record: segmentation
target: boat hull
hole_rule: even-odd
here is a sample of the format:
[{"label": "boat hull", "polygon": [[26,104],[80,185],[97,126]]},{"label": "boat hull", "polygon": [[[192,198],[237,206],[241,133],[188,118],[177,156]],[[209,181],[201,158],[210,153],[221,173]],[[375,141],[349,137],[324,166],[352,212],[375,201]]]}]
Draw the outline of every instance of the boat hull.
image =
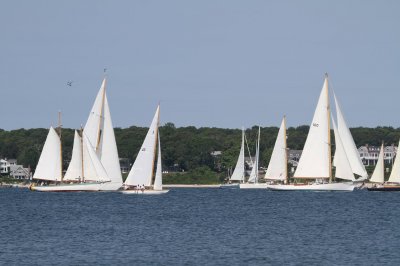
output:
[{"label": "boat hull", "polygon": [[48,192],[84,192],[107,191],[114,191],[118,190],[121,186],[123,184],[117,183],[76,183],[72,184],[51,185],[43,186],[38,186],[32,185],[29,189],[33,191]]},{"label": "boat hull", "polygon": [[142,191],[138,190],[123,190],[120,192],[124,194],[135,195],[155,195],[164,194],[169,192],[169,190],[146,190]]},{"label": "boat hull", "polygon": [[240,184],[240,189],[267,189],[269,185],[265,183],[259,183],[255,184]]},{"label": "boat hull", "polygon": [[268,185],[268,189],[270,190],[281,191],[353,191],[355,186],[353,184],[343,183],[330,183],[326,184],[303,184],[299,185],[295,184],[290,184],[286,185],[282,184],[272,185]]},{"label": "boat hull", "polygon": [[379,187],[368,187],[367,190],[370,191],[380,191],[385,192],[400,191],[400,186],[383,186]]}]

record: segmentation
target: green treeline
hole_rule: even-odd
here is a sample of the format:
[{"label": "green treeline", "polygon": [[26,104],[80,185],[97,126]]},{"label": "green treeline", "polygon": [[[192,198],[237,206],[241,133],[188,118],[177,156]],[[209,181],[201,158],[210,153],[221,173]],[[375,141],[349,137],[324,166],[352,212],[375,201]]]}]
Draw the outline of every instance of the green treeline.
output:
[{"label": "green treeline", "polygon": [[[196,170],[196,172],[209,174],[209,170],[215,173],[226,173],[227,169],[235,166],[241,143],[241,129],[205,128],[197,128],[192,126],[176,128],[173,123],[167,123],[160,128],[160,133],[162,149],[163,169],[173,171],[187,172]],[[19,163],[34,169],[38,161],[47,134],[49,129],[22,129],[7,131],[0,129],[0,158],[16,158]],[[350,129],[358,147],[365,144],[374,145],[380,145],[383,140],[386,145],[397,144],[400,137],[400,128],[385,127],[369,128],[360,127]],[[136,156],[147,132],[147,128],[133,126],[125,129],[115,128],[115,133],[120,158],[130,158],[132,164]],[[261,129],[260,154],[260,167],[267,167],[278,131],[278,127],[265,127]],[[300,126],[295,128],[291,127],[287,129],[288,139],[287,143],[290,149],[302,149],[309,129],[309,126]],[[66,169],[72,152],[74,129],[62,129],[63,154],[65,162],[64,169]],[[246,136],[249,142],[249,148],[254,156],[258,127],[254,127],[246,130]],[[210,155],[214,151],[222,151],[222,155],[217,157]]]}]

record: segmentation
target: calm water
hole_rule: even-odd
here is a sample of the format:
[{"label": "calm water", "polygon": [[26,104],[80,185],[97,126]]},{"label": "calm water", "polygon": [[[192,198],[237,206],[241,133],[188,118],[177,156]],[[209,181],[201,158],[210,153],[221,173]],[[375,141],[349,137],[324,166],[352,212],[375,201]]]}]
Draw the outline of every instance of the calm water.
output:
[{"label": "calm water", "polygon": [[121,264],[142,265],[343,265],[400,265],[400,193],[385,193],[361,191],[350,193],[270,192],[262,190],[180,189],[171,190],[168,194],[152,196],[123,195],[118,193],[50,193],[31,192],[24,189],[0,189],[0,262],[4,265],[53,265],[57,264],[68,265],[94,264],[99,265]]}]

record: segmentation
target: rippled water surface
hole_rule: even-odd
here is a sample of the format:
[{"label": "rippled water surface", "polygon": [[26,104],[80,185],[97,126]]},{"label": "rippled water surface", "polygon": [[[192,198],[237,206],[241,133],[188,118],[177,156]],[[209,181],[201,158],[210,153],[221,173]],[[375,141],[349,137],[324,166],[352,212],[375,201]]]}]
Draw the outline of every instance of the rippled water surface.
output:
[{"label": "rippled water surface", "polygon": [[166,195],[125,195],[118,193],[47,193],[33,192],[23,189],[0,189],[0,262],[4,265],[56,265],[80,265],[85,264],[108,265],[257,265],[400,265],[400,193],[385,193],[361,191],[340,193],[328,192],[271,192],[263,190],[214,189],[173,189]]}]

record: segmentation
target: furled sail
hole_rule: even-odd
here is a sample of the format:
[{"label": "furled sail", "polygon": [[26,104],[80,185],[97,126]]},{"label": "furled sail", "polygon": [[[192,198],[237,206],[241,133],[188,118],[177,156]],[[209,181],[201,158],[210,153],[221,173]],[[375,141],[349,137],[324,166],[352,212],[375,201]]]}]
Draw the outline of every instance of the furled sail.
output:
[{"label": "furled sail", "polygon": [[338,102],[335,93],[334,98],[336,108],[337,120],[337,125],[338,133],[343,144],[344,149],[350,164],[353,173],[357,175],[361,176],[362,179],[366,179],[368,176],[366,169],[362,162],[358,151],[353,138],[344,118],[342,111]]},{"label": "furled sail", "polygon": [[153,173],[156,147],[158,130],[159,116],[160,107],[158,106],[147,134],[138,154],[134,163],[125,182],[126,185],[134,186],[141,185],[150,186],[151,184]]},{"label": "furled sail", "polygon": [[346,153],[339,133],[335,122],[333,116],[332,117],[332,123],[334,131],[335,141],[335,147],[336,147],[334,159],[333,164],[336,168],[335,175],[336,178],[338,178],[346,180],[355,181],[354,175],[353,173]]},{"label": "furled sail", "polygon": [[230,180],[235,181],[239,181],[244,182],[244,173],[245,169],[244,160],[245,155],[244,150],[244,128],[242,131],[242,142],[240,151],[239,156],[237,161],[236,166],[232,175],[230,178]]},{"label": "furled sail", "polygon": [[282,180],[282,181],[287,179],[287,161],[286,138],[286,126],[285,117],[284,117],[281,124],[277,137],[268,167],[265,175],[265,179],[274,180]]},{"label": "furled sail", "polygon": [[326,76],[319,98],[314,115],[305,144],[302,154],[299,161],[298,166],[294,175],[295,178],[330,178],[330,160],[329,119],[328,121],[329,113],[328,84],[327,76]]},{"label": "furled sail", "polygon": [[38,162],[33,178],[34,179],[46,180],[51,181],[61,181],[62,170],[61,161],[61,143],[59,135],[56,132],[53,127],[50,127],[49,131]]},{"label": "furled sail", "polygon": [[384,183],[384,147],[382,143],[379,155],[378,160],[373,173],[370,179],[370,182],[379,183]]}]

